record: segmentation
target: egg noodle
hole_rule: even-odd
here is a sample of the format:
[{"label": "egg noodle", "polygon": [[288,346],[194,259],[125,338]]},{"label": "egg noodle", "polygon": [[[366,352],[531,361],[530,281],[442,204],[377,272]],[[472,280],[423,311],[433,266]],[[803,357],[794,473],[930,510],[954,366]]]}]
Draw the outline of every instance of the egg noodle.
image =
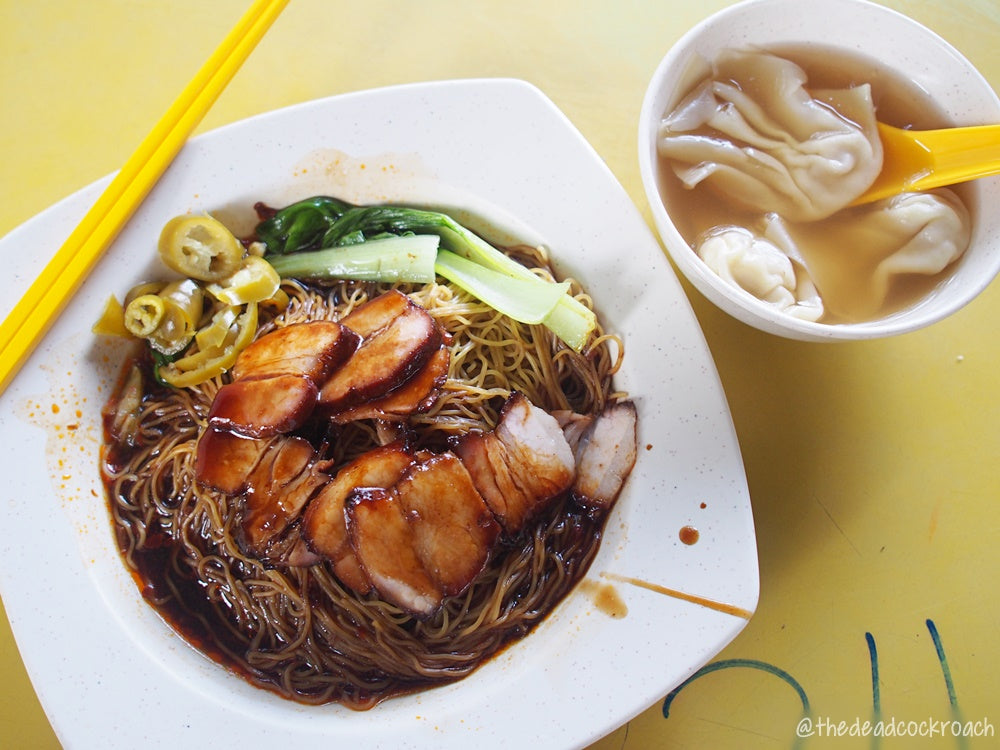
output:
[{"label": "egg noodle", "polygon": [[[156,384],[145,354],[127,364],[145,374],[137,425],[126,440],[107,439],[102,465],[114,529],[123,558],[139,582],[144,597],[194,646],[254,684],[303,704],[338,702],[355,709],[368,709],[386,698],[462,678],[511,642],[528,634],[582,577],[599,547],[605,515],[582,510],[568,496],[512,540],[503,541],[476,582],[426,620],[418,619],[372,595],[359,596],[339,582],[326,562],[306,567],[264,563],[243,553],[237,541],[241,499],[203,488],[195,482],[196,445],[216,393],[229,377],[223,374],[193,388],[175,389]],[[581,354],[559,343],[545,327],[517,323],[448,284],[411,285],[338,282],[321,286],[286,280],[281,284],[291,301],[282,313],[261,313],[257,335],[297,322],[321,319],[339,320],[357,306],[391,288],[402,290],[430,313],[450,337],[450,374],[435,405],[427,412],[409,417],[407,429],[416,448],[445,451],[450,437],[495,426],[500,408],[511,391],[519,391],[543,409],[596,413],[623,395],[613,392],[612,379],[625,353],[620,337],[598,330]],[[307,435],[322,458],[338,466],[385,441],[385,425],[365,419]],[[518,248],[510,252],[544,278],[554,278],[545,248]],[[591,300],[574,281],[571,292],[590,308]],[[110,400],[105,413],[113,415],[121,395]]]}]

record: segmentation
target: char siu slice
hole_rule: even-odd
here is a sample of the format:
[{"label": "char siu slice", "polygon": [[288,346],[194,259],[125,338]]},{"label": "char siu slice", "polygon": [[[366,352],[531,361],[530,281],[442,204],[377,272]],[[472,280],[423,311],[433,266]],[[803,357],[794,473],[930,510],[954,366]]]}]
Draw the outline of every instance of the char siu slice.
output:
[{"label": "char siu slice", "polygon": [[195,461],[196,479],[203,486],[231,495],[239,495],[246,489],[248,478],[251,472],[265,452],[271,441],[244,437],[225,430],[210,427],[199,437]]},{"label": "char siu slice", "polygon": [[259,438],[290,432],[303,424],[315,409],[320,385],[352,355],[361,339],[357,334],[333,321],[314,321],[291,325],[269,332],[252,343],[239,355],[232,371],[233,380],[218,390],[209,414],[209,422],[216,427]]},{"label": "char siu slice", "polygon": [[500,418],[494,432],[514,461],[510,466],[520,469],[515,473],[521,487],[541,498],[552,498],[564,491],[572,481],[575,469],[572,452],[557,421],[545,410],[535,406],[523,394],[515,393],[508,399],[501,412]]},{"label": "char siu slice", "polygon": [[339,322],[363,339],[368,337],[382,329],[398,316],[408,310],[410,306],[414,304],[408,296],[397,290],[391,290],[369,300],[356,308]]},{"label": "char siu slice", "polygon": [[251,437],[262,438],[289,432],[302,425],[312,413],[317,403],[318,388],[312,380],[303,376],[286,374],[267,378],[236,380],[221,387],[214,398],[208,417],[211,425],[219,429],[225,429]]},{"label": "char siu slice", "polygon": [[441,331],[429,313],[400,293],[392,290],[366,303],[343,319],[342,323],[363,336],[360,346],[343,366],[331,375],[321,388],[319,404],[324,413],[331,415],[370,400],[380,398],[419,372],[441,343]]},{"label": "char siu slice", "polygon": [[595,418],[593,414],[582,414],[569,410],[558,410],[551,413],[562,429],[565,437],[575,455],[576,450],[581,438],[590,428]]},{"label": "char siu slice", "polygon": [[419,559],[415,545],[413,528],[404,515],[397,497],[390,489],[366,488],[353,491],[347,501],[347,526],[352,546],[366,576],[380,596],[385,600],[418,617],[429,617],[442,605],[443,592]]},{"label": "char siu slice", "polygon": [[611,405],[595,419],[581,437],[576,450],[577,475],[573,487],[573,495],[584,507],[610,508],[618,496],[627,477],[634,466],[637,456],[637,437],[636,433],[637,413],[633,401],[623,401]]},{"label": "char siu slice", "polygon": [[397,442],[368,451],[341,468],[333,479],[323,486],[307,507],[303,515],[302,534],[311,549],[329,560],[337,577],[348,587],[360,594],[368,593],[371,586],[354,553],[348,536],[345,514],[345,502],[355,488],[387,488],[393,486],[414,457],[402,444]]},{"label": "char siu slice", "polygon": [[573,454],[556,419],[542,409],[533,405],[523,394],[514,393],[503,406],[497,426],[491,433],[470,433],[456,441],[456,451],[466,465],[477,489],[508,535],[516,535],[528,521],[547,508],[552,501],[571,486],[576,471]]},{"label": "char siu slice", "polygon": [[450,350],[442,344],[434,353],[422,369],[402,385],[390,391],[383,397],[366,402],[333,415],[332,421],[341,424],[363,419],[377,419],[391,421],[399,421],[413,414],[425,412],[433,406],[440,394],[440,389],[447,378],[450,360]]},{"label": "char siu slice", "polygon": [[289,325],[269,332],[252,343],[240,353],[232,370],[234,380],[282,375],[300,375],[319,385],[353,353],[360,341],[358,334],[336,322],[328,321],[313,321]]},{"label": "char siu slice", "polygon": [[284,436],[271,443],[265,453],[249,475],[243,499],[240,540],[245,552],[267,560],[270,546],[281,538],[289,527],[299,516],[304,506],[327,478],[312,469],[316,458],[312,445],[304,438]]},{"label": "char siu slice", "polygon": [[473,484],[470,475],[458,457],[447,452],[411,465],[393,489],[412,531],[417,557],[446,596],[454,596],[464,591],[485,567],[501,529]]}]

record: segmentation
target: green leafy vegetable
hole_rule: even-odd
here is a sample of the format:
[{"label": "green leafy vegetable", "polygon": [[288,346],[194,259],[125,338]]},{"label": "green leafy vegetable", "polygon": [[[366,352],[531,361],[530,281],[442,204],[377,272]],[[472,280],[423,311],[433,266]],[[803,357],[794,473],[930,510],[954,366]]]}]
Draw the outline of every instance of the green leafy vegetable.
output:
[{"label": "green leafy vegetable", "polygon": [[278,211],[270,218],[260,222],[256,228],[257,238],[266,245],[268,254],[286,254],[316,248],[331,224],[353,206],[338,199],[326,196],[315,196],[290,205]]},{"label": "green leafy vegetable", "polygon": [[[568,284],[555,284],[542,280],[531,271],[444,213],[401,206],[353,206],[333,198],[316,197],[291,205],[257,226],[257,234],[267,247],[267,258],[282,276],[309,276],[313,278],[361,278],[342,275],[337,270],[336,253],[357,248],[388,237],[435,236],[440,240],[437,263],[438,272],[470,293],[504,313],[523,322],[541,322],[569,346],[578,351],[585,345],[596,325],[596,317],[590,309],[567,293]],[[303,251],[308,255],[323,255],[313,263],[302,259],[303,266],[294,265],[292,258]],[[330,270],[319,277],[313,269],[325,264]],[[386,270],[394,268],[400,263],[398,258],[385,263]],[[402,277],[380,277],[373,280],[400,281]],[[472,266],[492,272],[484,275]],[[511,279],[522,283],[510,284]]]}]

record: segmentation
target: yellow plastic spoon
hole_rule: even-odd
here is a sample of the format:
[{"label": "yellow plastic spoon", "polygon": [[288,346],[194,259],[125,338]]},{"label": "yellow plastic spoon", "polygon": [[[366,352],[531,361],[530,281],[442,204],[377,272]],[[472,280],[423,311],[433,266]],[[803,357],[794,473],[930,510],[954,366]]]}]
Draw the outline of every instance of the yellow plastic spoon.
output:
[{"label": "yellow plastic spoon", "polygon": [[1000,173],[1000,124],[919,131],[906,130],[878,123],[884,154],[882,171],[869,189],[853,202],[855,206],[907,192],[925,190],[963,182]]}]

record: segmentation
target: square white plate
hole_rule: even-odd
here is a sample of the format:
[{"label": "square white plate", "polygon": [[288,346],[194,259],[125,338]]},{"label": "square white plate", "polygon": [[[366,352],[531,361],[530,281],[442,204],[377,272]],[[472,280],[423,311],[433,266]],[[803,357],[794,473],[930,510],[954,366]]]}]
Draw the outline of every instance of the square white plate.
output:
[{"label": "square white plate", "polygon": [[[543,738],[547,748],[581,746],[598,739],[661,698],[736,637],[757,605],[758,575],[754,528],[742,462],[723,390],[698,324],[661,249],[624,190],[575,128],[540,91],[519,80],[484,79],[408,85],[329,98],[262,115],[195,138],[185,147],[0,400],[4,488],[0,493],[0,588],[24,660],[55,731],[66,746],[173,747],[186,741],[209,747],[267,747],[300,739],[342,740],[356,747],[458,748],[525,745]],[[562,273],[579,278],[592,295],[607,328],[624,334],[627,358],[615,385],[633,395],[639,410],[640,458],[608,522],[600,551],[583,583],[535,631],[459,683],[383,703],[369,712],[296,705],[245,683],[190,648],[146,605],[116,552],[99,475],[100,413],[116,375],[121,352],[89,332],[106,299],[156,272],[155,245],[161,226],[176,213],[207,210],[247,230],[255,200],[279,205],[320,192],[358,202],[399,201],[442,207],[501,241],[510,237],[547,243]],[[4,315],[106,186],[109,177],[60,202],[0,240]],[[616,596],[628,613],[613,618],[601,600]],[[681,528],[698,528],[697,544],[682,543]]]}]

